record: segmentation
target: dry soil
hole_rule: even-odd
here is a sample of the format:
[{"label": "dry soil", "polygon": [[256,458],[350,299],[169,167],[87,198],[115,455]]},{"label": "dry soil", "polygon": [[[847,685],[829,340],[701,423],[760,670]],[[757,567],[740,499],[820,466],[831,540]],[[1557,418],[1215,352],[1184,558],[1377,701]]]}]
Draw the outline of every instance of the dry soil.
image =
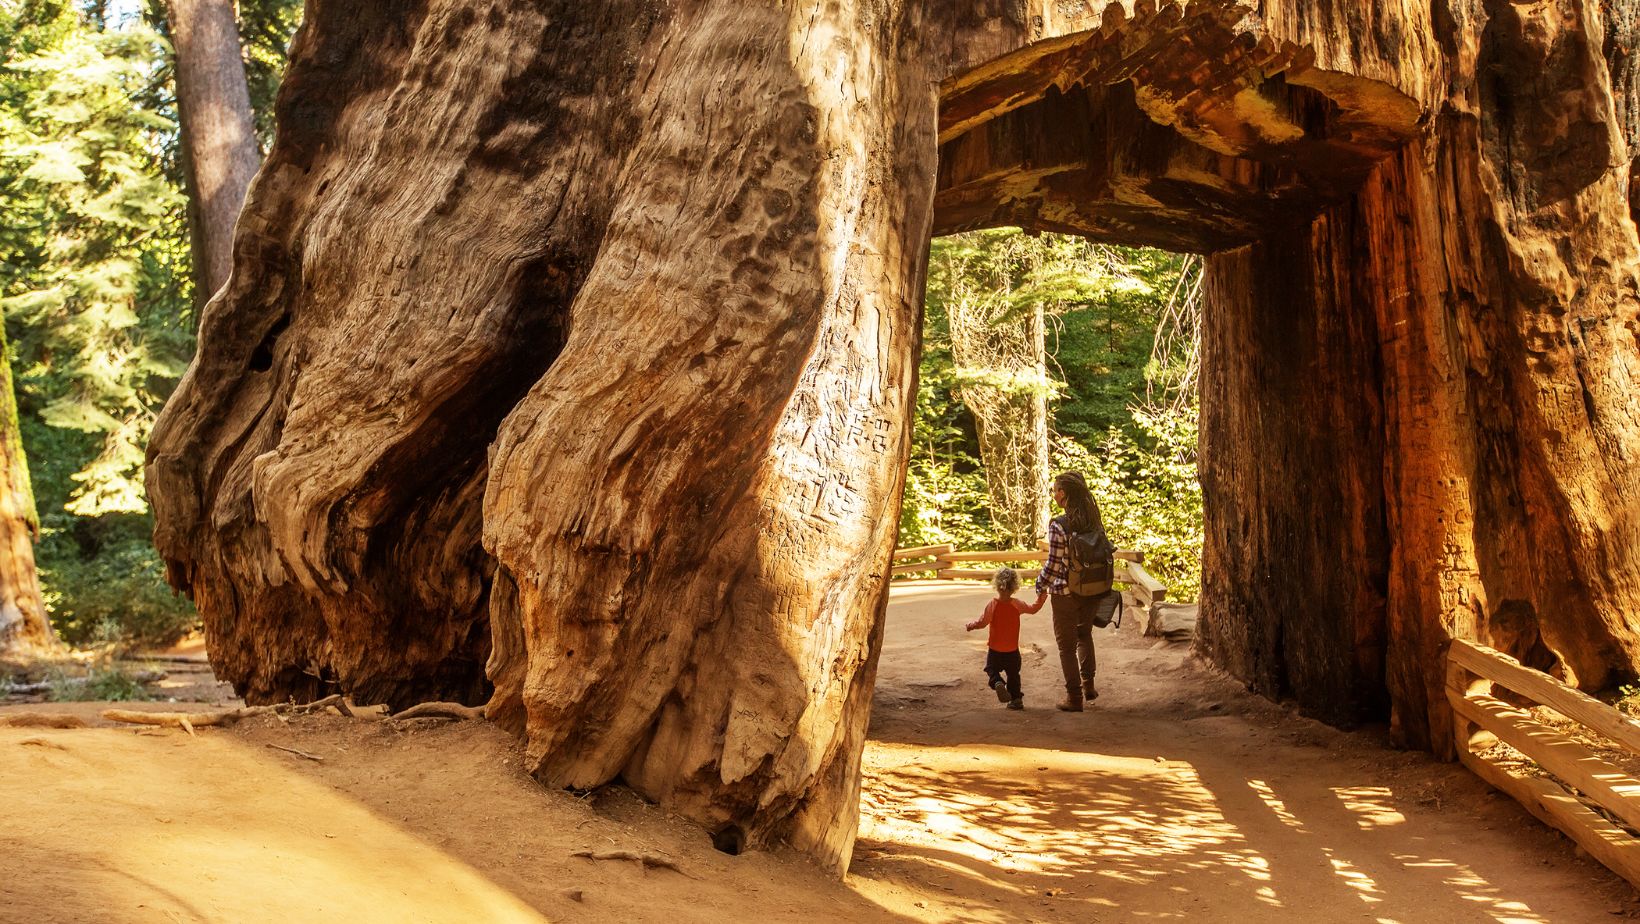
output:
[{"label": "dry soil", "polygon": [[[982,682],[983,634],[962,631],[986,600],[981,587],[930,583],[898,587],[892,600],[867,753],[859,846],[849,878],[839,883],[780,849],[732,857],[713,850],[703,832],[617,787],[583,797],[540,789],[522,771],[514,742],[481,722],[371,722],[327,716],[257,719],[190,737],[181,731],[103,727],[76,730],[0,729],[7,871],[0,881],[0,922],[476,922],[975,921],[1150,921],[1597,922],[1637,916],[1632,889],[1459,768],[1385,747],[1378,731],[1337,732],[1254,697],[1188,659],[1188,645],[1155,642],[1129,628],[1100,633],[1100,700],[1082,715],[1052,710],[1060,686],[1046,615],[1025,617],[1025,712],[1005,711]],[[227,703],[208,677],[175,690]],[[599,856],[615,852],[660,858],[677,869]],[[97,703],[48,707],[96,716]]]}]

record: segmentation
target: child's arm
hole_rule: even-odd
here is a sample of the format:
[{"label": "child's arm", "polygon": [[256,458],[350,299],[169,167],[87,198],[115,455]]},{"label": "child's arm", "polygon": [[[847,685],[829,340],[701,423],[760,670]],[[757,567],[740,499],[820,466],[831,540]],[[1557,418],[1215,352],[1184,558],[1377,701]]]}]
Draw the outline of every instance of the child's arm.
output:
[{"label": "child's arm", "polygon": [[1019,607],[1022,613],[1029,614],[1034,614],[1040,611],[1048,599],[1048,595],[1046,593],[1039,591],[1036,601],[1032,604],[1026,605],[1020,602]]},{"label": "child's arm", "polygon": [[981,618],[966,624],[966,631],[972,631],[989,626],[990,625],[995,601],[993,599],[987,606]]}]

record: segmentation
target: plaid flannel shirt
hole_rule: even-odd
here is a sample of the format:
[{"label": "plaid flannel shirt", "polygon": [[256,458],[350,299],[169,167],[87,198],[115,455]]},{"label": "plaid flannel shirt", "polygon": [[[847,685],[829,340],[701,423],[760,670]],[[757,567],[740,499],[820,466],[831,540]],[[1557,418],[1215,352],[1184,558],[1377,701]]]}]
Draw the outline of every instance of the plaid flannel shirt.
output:
[{"label": "plaid flannel shirt", "polygon": [[1066,593],[1070,565],[1069,556],[1069,541],[1065,531],[1057,520],[1050,521],[1048,529],[1048,557],[1035,583],[1035,590],[1050,594],[1062,594]]}]

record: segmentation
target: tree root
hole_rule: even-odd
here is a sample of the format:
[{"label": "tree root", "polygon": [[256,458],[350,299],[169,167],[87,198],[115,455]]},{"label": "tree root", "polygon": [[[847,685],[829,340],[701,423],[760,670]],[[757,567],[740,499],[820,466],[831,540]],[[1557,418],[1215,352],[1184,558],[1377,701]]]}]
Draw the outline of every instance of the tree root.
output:
[{"label": "tree root", "polygon": [[[230,725],[243,719],[259,715],[272,715],[284,721],[284,715],[309,715],[332,707],[342,716],[352,718],[374,718],[371,714],[350,706],[342,695],[334,694],[304,705],[285,704],[254,706],[210,712],[185,713],[179,712],[150,712],[116,709],[103,710],[102,717],[114,722],[181,728],[192,735],[197,727]],[[415,705],[388,717],[394,719],[442,718],[464,720],[483,719],[484,707],[471,707],[449,702],[431,702]],[[0,717],[0,724],[21,724],[14,716],[35,714],[14,714],[10,722]],[[83,722],[78,726],[50,726],[55,727],[83,727]]]},{"label": "tree root", "polygon": [[646,870],[651,868],[666,869],[692,879],[698,878],[684,871],[676,862],[664,857],[652,854],[621,850],[594,852],[590,850],[585,850],[571,853],[571,857],[585,858],[596,861],[609,860],[627,860],[639,863],[641,868]]},{"label": "tree root", "polygon": [[476,720],[485,718],[484,707],[472,707],[450,702],[428,702],[412,706],[389,716],[391,719],[398,720],[425,718],[444,718],[460,720]]}]

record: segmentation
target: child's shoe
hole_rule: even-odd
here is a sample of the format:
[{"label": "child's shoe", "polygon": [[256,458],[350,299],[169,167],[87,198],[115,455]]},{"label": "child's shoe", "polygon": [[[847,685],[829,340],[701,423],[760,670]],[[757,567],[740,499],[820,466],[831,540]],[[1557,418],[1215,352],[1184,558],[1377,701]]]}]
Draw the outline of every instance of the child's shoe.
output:
[{"label": "child's shoe", "polygon": [[1007,708],[1011,710],[1023,710],[1024,708],[1022,698],[1015,698],[1008,701]]},{"label": "child's shoe", "polygon": [[1010,698],[1007,689],[1006,683],[1003,679],[999,678],[992,683],[992,687],[996,694],[999,701],[1005,704],[1009,702]]}]

